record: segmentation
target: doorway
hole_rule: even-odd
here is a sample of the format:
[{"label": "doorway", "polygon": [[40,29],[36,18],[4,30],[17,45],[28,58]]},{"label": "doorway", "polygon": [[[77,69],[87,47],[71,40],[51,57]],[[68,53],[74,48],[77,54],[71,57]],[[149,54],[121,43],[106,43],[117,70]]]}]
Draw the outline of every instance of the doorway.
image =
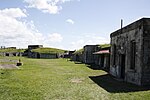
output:
[{"label": "doorway", "polygon": [[125,77],[125,57],[127,57],[123,54],[120,55],[120,60],[121,72],[121,78],[124,79]]},{"label": "doorway", "polygon": [[102,54],[101,57],[101,62],[100,66],[103,67],[104,67],[104,54]]},{"label": "doorway", "polygon": [[38,52],[37,54],[37,58],[40,58],[40,54]]}]

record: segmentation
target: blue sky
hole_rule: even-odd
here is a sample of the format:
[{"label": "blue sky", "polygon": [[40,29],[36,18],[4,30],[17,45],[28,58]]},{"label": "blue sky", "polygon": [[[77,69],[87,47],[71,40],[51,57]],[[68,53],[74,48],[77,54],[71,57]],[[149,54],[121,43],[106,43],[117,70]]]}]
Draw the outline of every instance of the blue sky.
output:
[{"label": "blue sky", "polygon": [[81,48],[85,45],[89,45],[109,43],[110,41],[110,34],[120,28],[120,20],[123,19],[124,21],[124,26],[129,24],[143,17],[150,17],[150,5],[149,7],[150,1],[148,0],[0,0],[0,46],[15,46],[19,48],[27,48],[28,45],[35,44],[41,44],[45,47],[52,47],[70,50],[73,50]]}]

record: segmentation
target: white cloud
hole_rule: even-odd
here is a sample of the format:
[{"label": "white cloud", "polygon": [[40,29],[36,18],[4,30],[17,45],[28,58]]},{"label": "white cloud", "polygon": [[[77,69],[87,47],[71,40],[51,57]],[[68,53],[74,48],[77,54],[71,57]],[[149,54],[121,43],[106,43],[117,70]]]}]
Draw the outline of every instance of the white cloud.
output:
[{"label": "white cloud", "polygon": [[[51,45],[49,44],[54,43],[62,41],[63,39],[61,35],[57,33],[52,34],[44,35],[41,33],[39,33],[35,26],[33,21],[27,22],[29,21],[22,21],[21,18],[23,17],[27,17],[27,14],[22,10],[18,8],[12,8],[8,9],[0,10],[0,45],[3,46],[14,46],[22,48],[26,48],[28,44],[36,44]],[[17,18],[19,17],[20,19]]]},{"label": "white cloud", "polygon": [[48,36],[48,40],[51,42],[61,42],[63,40],[63,36],[62,38],[61,34],[55,33],[50,34]]},{"label": "white cloud", "polygon": [[81,39],[82,40],[76,40],[78,41],[71,42],[71,46],[69,47],[72,47],[68,49],[74,50],[77,49],[75,50],[82,48],[84,45],[85,41]]},{"label": "white cloud", "polygon": [[61,4],[67,2],[74,1],[72,0],[24,0],[24,2],[28,3],[28,6],[26,7],[31,8],[35,8],[42,11],[42,12],[46,13],[55,14],[59,13],[60,10],[62,10],[62,8]]},{"label": "white cloud", "polygon": [[67,19],[66,22],[72,24],[74,24],[74,21],[71,19]]},{"label": "white cloud", "polygon": [[78,41],[76,41],[71,42],[70,46],[71,44],[70,49],[73,50],[83,48],[83,46],[88,45],[92,45],[103,44],[110,43],[110,39],[108,38],[103,37],[99,35],[93,34],[89,34],[87,35],[83,34],[83,36],[78,39],[76,40]]},{"label": "white cloud", "polygon": [[19,17],[27,17],[25,13],[26,13],[26,10],[22,10],[19,8],[13,8],[7,9],[7,8],[3,10],[0,10],[0,15],[2,15],[16,18]]}]

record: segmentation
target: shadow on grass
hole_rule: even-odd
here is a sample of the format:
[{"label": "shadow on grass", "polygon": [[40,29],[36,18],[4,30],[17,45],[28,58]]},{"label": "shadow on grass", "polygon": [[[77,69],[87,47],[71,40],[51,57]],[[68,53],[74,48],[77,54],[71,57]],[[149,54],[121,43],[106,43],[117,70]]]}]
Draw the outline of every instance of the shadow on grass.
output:
[{"label": "shadow on grass", "polygon": [[96,76],[89,76],[90,79],[98,85],[104,89],[108,92],[113,93],[121,93],[132,92],[143,91],[150,90],[150,86],[144,86],[146,87],[139,86],[132,84],[121,81],[115,79],[111,76],[108,74],[104,74],[106,75]]},{"label": "shadow on grass", "polygon": [[85,64],[86,66],[87,67],[94,70],[101,70],[103,69],[98,66],[94,64],[86,64],[82,62],[74,61],[75,64]]},{"label": "shadow on grass", "polygon": [[103,69],[99,66],[94,64],[88,64],[87,67],[94,70],[98,70]]},{"label": "shadow on grass", "polygon": [[[76,61],[72,61],[76,64],[85,64],[86,66],[87,67],[94,70],[99,70],[102,69],[98,66],[94,64],[86,64],[82,62]],[[70,59],[70,61],[71,61],[71,60]]]}]

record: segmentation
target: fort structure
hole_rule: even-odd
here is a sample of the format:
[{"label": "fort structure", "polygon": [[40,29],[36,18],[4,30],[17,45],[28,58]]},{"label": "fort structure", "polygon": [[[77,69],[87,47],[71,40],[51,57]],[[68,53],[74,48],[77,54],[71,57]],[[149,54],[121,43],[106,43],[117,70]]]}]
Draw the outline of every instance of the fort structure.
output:
[{"label": "fort structure", "polygon": [[110,67],[110,74],[127,82],[133,83],[139,85],[150,85],[150,18],[143,18],[126,26],[112,33],[111,32],[110,38],[111,36],[111,42]]}]

